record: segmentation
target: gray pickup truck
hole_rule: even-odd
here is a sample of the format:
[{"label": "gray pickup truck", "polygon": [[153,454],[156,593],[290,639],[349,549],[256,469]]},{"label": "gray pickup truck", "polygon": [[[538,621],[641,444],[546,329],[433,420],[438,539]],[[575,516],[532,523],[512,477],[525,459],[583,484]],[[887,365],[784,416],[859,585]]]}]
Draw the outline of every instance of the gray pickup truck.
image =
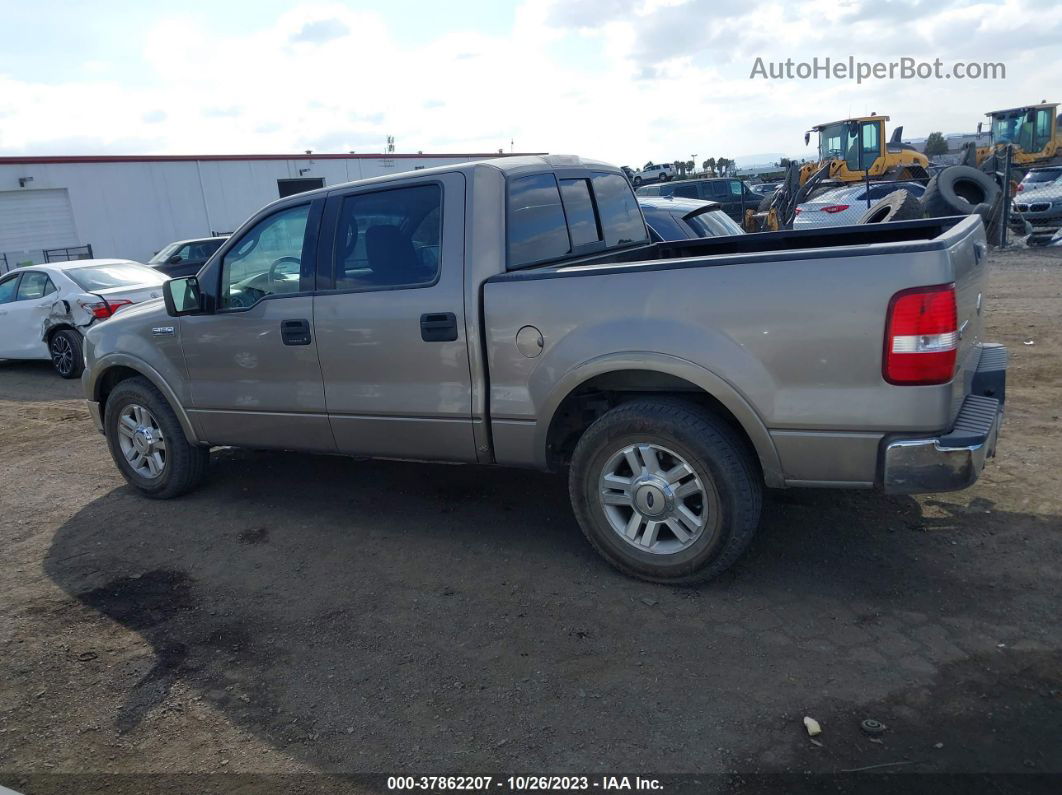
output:
[{"label": "gray pickup truck", "polygon": [[212,445],[566,470],[575,514],[592,546],[620,570],[647,580],[675,583],[711,578],[730,566],[747,546],[759,522],[763,487],[876,488],[890,494],[962,489],[975,480],[994,449],[1005,395],[1006,350],[981,339],[987,246],[978,216],[865,226],[651,243],[635,198],[620,169],[576,156],[508,157],[336,185],[273,202],[237,230],[196,276],[167,281],[164,301],[145,302],[88,331],[83,383],[92,414],[126,480],[149,497],[170,498],[187,491],[205,476]]}]

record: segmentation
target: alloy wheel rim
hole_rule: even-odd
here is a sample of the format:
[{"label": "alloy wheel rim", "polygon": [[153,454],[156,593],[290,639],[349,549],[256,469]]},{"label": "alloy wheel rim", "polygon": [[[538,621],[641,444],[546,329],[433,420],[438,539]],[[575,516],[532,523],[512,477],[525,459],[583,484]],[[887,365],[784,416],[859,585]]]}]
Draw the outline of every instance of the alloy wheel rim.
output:
[{"label": "alloy wheel rim", "polygon": [[52,339],[51,348],[51,352],[53,364],[58,372],[65,374],[71,372],[73,363],[73,353],[72,348],[68,340],[63,335],[59,335]]},{"label": "alloy wheel rim", "polygon": [[658,555],[674,555],[691,547],[706,533],[718,514],[718,497],[713,484],[704,481],[682,456],[658,444],[643,442],[624,446],[610,457],[602,469],[599,481],[599,501],[610,527],[625,543],[640,551]]},{"label": "alloy wheel rim", "polygon": [[138,476],[148,479],[156,479],[163,474],[166,464],[166,444],[164,435],[156,419],[149,410],[137,404],[131,404],[124,407],[119,414],[117,422],[119,447],[127,463]]}]

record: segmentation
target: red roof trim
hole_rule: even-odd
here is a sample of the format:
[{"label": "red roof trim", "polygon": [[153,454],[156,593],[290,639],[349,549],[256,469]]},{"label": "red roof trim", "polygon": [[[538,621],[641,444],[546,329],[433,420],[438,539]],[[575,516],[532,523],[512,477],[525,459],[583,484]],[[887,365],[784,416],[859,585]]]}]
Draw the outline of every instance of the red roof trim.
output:
[{"label": "red roof trim", "polygon": [[446,158],[487,159],[507,157],[543,155],[547,153],[474,153],[374,154],[313,154],[190,155],[51,156],[20,156],[0,157],[0,164],[114,163],[193,161],[293,160],[336,160]]}]

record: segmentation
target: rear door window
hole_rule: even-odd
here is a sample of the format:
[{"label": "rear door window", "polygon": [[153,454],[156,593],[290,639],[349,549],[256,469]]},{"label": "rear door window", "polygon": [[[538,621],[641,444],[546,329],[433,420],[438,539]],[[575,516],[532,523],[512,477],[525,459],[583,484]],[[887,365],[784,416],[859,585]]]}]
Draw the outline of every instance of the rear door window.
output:
[{"label": "rear door window", "polygon": [[510,267],[518,267],[564,256],[572,251],[567,225],[557,181],[553,174],[537,174],[518,178],[511,181],[509,188],[508,205],[508,238]]},{"label": "rear door window", "polygon": [[689,184],[687,185],[679,185],[674,188],[673,195],[677,197],[699,199],[699,195],[698,186],[695,184]]},{"label": "rear door window", "polygon": [[439,272],[440,256],[442,192],[438,184],[424,184],[410,187],[354,194],[344,198],[340,213],[335,255],[335,288],[342,290],[416,287],[434,284]]},{"label": "rear door window", "polygon": [[593,178],[593,187],[605,241],[607,247],[644,242],[648,242],[648,233],[635,197],[627,181],[617,174],[605,173],[594,173]]},{"label": "rear door window", "polygon": [[17,292],[17,300],[28,300],[40,298],[48,295],[56,290],[47,274],[40,272],[26,272],[23,276]]}]

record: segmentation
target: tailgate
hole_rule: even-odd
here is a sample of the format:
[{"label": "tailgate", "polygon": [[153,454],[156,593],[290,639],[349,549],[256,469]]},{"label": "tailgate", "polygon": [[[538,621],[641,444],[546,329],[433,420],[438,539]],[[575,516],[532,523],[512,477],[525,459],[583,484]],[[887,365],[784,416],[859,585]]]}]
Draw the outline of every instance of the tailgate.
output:
[{"label": "tailgate", "polygon": [[955,383],[963,386],[963,395],[969,391],[972,378],[978,364],[983,337],[984,292],[987,280],[987,245],[983,224],[972,226],[971,232],[963,237],[948,249],[948,255],[953,271],[956,290],[957,318],[960,335]]}]

